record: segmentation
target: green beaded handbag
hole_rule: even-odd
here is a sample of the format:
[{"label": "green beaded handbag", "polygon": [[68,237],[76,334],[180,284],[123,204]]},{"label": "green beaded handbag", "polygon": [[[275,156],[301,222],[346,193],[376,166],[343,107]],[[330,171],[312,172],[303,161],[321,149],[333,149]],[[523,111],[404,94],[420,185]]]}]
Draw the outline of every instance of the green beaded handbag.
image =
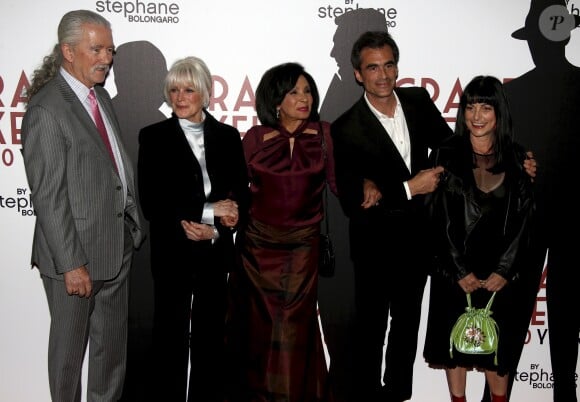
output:
[{"label": "green beaded handbag", "polygon": [[450,357],[453,358],[453,353],[454,349],[460,353],[469,354],[495,354],[494,360],[494,364],[497,365],[497,352],[499,337],[499,329],[495,320],[491,317],[492,313],[491,308],[496,292],[493,293],[485,308],[476,308],[472,306],[470,293],[466,294],[467,300],[467,306],[464,313],[458,318],[451,331],[449,348]]}]

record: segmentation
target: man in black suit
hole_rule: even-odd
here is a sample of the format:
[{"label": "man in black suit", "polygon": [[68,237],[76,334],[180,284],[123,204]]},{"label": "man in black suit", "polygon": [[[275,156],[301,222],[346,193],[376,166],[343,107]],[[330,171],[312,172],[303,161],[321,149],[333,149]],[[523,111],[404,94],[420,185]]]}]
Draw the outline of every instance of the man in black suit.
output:
[{"label": "man in black suit", "polygon": [[[398,45],[386,31],[364,32],[353,46],[351,58],[356,79],[365,89],[363,96],[331,125],[335,149],[337,183],[341,204],[350,221],[349,227],[351,254],[354,266],[356,317],[356,386],[357,400],[372,401],[403,401],[411,398],[413,373],[420,319],[423,292],[426,281],[429,256],[423,212],[423,195],[435,190],[443,167],[430,168],[427,161],[429,148],[435,147],[453,133],[424,88],[396,88],[399,54]],[[390,315],[391,322],[385,359],[384,387],[381,386],[382,351]]]},{"label": "man in black suit", "polygon": [[[338,198],[329,190],[326,205],[331,237],[335,248],[336,262],[335,273],[332,278],[319,278],[318,300],[321,322],[330,359],[329,373],[334,402],[345,402],[351,399],[358,400],[354,394],[351,398],[353,375],[352,369],[353,351],[351,345],[353,338],[355,309],[354,304],[353,265],[349,257],[350,253],[348,230],[348,220],[341,207]],[[350,61],[352,46],[359,35],[368,30],[387,30],[387,21],[384,13],[374,8],[357,8],[335,18],[336,29],[330,54],[335,60],[338,68],[332,79],[320,108],[321,119],[332,122],[361,97],[363,90],[354,77]]]}]

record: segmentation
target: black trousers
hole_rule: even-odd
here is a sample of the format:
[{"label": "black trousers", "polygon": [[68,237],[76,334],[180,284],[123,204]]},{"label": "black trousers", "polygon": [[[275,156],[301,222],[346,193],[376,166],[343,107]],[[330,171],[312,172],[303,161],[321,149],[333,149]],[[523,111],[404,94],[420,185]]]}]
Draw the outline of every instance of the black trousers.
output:
[{"label": "black trousers", "polygon": [[[168,265],[165,274],[154,276],[154,297],[153,352],[152,401],[193,401],[222,402],[224,397],[224,348],[226,299],[226,274],[217,266],[208,265],[201,269],[202,261],[190,261],[191,272],[195,266],[197,272],[183,273],[183,266],[179,268]],[[192,366],[188,377],[188,364]]]},{"label": "black trousers", "polygon": [[[375,232],[373,236],[367,237],[363,247],[359,248],[353,257],[355,285],[355,302],[356,306],[355,319],[355,387],[354,394],[358,394],[358,400],[373,401],[403,401],[411,398],[413,381],[413,367],[416,355],[423,295],[427,278],[428,254],[418,232],[401,218],[401,220],[385,222],[381,234]],[[381,385],[381,374],[383,359],[383,349],[388,329],[386,352],[384,353],[385,369]]]}]

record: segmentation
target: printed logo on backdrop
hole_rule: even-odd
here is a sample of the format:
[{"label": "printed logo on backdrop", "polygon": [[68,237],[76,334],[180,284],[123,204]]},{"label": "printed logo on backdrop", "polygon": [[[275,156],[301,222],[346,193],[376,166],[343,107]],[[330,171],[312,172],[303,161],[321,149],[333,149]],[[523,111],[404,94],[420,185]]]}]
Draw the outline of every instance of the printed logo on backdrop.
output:
[{"label": "printed logo on backdrop", "polygon": [[516,372],[515,381],[519,384],[526,386],[526,384],[529,388],[538,390],[543,389],[553,389],[553,376],[550,367],[543,367],[541,363],[533,363],[525,370]]},{"label": "printed logo on backdrop", "polygon": [[108,13],[122,15],[128,22],[135,23],[148,23],[171,24],[176,24],[180,22],[179,13],[180,15],[180,8],[178,4],[173,2],[149,2],[137,0],[131,1],[121,1],[99,0],[95,2],[95,10],[100,13]]},{"label": "printed logo on backdrop", "polygon": [[34,211],[29,189],[26,186],[21,188],[16,188],[13,193],[7,195],[3,194],[0,194],[0,210],[9,210],[13,211],[19,215],[24,216],[36,216]]},{"label": "printed logo on backdrop", "polygon": [[[6,175],[5,170],[13,168],[16,164],[16,159],[20,158],[21,146],[21,124],[24,113],[24,107],[25,101],[24,92],[29,86],[29,82],[24,71],[21,71],[19,77],[14,77],[14,80],[7,80],[11,85],[7,86],[5,85],[5,77],[0,75],[0,170],[1,174]],[[12,190],[3,187],[0,195],[0,210],[6,210],[11,211],[21,216],[35,216],[29,190],[26,183],[23,183]],[[13,90],[11,86],[15,86]]]},{"label": "printed logo on backdrop", "polygon": [[385,6],[384,2],[378,2],[382,5],[379,8],[367,3],[378,3],[373,1],[363,3],[355,0],[343,0],[335,3],[338,5],[327,4],[323,5],[318,8],[318,17],[322,19],[334,19],[346,13],[360,9],[373,8],[382,14],[385,18],[386,25],[389,30],[396,27],[397,23],[398,10],[394,7]]},{"label": "printed logo on backdrop", "polygon": [[[546,307],[546,289],[547,267],[545,266],[542,273],[539,289],[525,342],[525,348],[532,348],[536,350],[544,349],[546,352],[549,347],[548,342],[548,333]],[[525,364],[519,366],[518,370],[515,375],[514,380],[522,386],[526,386],[532,389],[551,389],[553,380],[551,367],[549,362],[535,359],[534,360],[525,362]]]},{"label": "printed logo on backdrop", "polygon": [[30,85],[24,71],[21,71],[19,76],[13,76],[9,77],[0,75],[0,168],[8,168],[13,166],[18,155],[19,150],[21,147],[21,137],[20,133],[21,121],[24,114],[24,100],[23,91]]}]

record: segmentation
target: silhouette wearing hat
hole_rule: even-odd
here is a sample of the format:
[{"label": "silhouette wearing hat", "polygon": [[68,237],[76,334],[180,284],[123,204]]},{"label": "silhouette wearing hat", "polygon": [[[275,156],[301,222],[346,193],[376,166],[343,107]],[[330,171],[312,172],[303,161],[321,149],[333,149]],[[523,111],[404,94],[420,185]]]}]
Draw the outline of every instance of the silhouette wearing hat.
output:
[{"label": "silhouette wearing hat", "polygon": [[[536,253],[530,256],[530,270],[518,279],[529,282],[529,292],[518,299],[530,313],[529,317],[532,313],[546,256],[548,249],[546,288],[549,338],[552,369],[554,382],[553,389],[554,402],[577,402],[577,393],[575,380],[578,352],[578,340],[580,325],[580,298],[579,294],[580,268],[577,249],[579,244],[580,212],[577,199],[572,197],[573,187],[578,181],[576,162],[580,154],[580,68],[571,64],[566,58],[565,49],[570,39],[570,32],[580,24],[580,17],[569,13],[565,6],[565,1],[532,0],[524,27],[513,32],[512,37],[527,42],[535,68],[505,84],[505,90],[510,103],[516,140],[528,149],[533,151],[538,164],[536,180],[537,222],[531,238]],[[563,311],[576,312],[570,315]]]}]

